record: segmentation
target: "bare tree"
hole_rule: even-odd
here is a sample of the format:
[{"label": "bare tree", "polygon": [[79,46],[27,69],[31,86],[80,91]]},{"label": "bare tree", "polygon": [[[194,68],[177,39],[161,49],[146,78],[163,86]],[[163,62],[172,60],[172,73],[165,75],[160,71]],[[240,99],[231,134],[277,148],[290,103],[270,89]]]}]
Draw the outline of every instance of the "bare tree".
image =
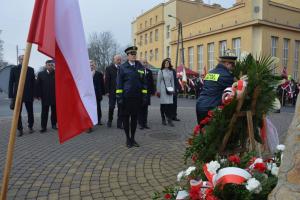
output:
[{"label": "bare tree", "polygon": [[96,62],[98,70],[103,71],[104,71],[106,66],[107,66],[112,62],[113,56],[119,52],[119,46],[118,44],[113,37],[112,33],[110,32],[102,32],[98,33],[94,32],[89,37],[89,43],[88,47],[89,55],[90,59],[92,59]]},{"label": "bare tree", "polygon": [[[3,56],[3,43],[4,43],[2,39],[0,37],[0,68],[3,67],[4,63]],[[0,29],[0,35],[2,31]]]}]

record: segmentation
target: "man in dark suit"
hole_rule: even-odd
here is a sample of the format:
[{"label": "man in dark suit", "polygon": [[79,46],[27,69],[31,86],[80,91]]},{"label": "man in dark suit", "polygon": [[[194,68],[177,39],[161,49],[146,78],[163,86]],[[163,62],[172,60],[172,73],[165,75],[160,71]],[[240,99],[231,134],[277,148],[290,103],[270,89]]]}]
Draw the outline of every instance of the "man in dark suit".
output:
[{"label": "man in dark suit", "polygon": [[57,124],[56,108],[55,89],[55,64],[53,60],[47,60],[45,70],[44,70],[38,74],[36,88],[37,86],[37,96],[41,101],[42,105],[41,120],[41,128],[40,132],[42,133],[46,132],[48,119],[49,107],[51,107],[51,124],[53,129],[56,130],[57,128],[56,124]]},{"label": "man in dark suit", "polygon": [[[22,102],[24,102],[27,111],[28,117],[28,123],[29,133],[33,133],[34,132],[33,127],[34,122],[33,107],[34,93],[35,81],[35,77],[34,70],[32,67],[28,67],[26,77]],[[18,57],[19,61],[20,64],[12,68],[11,68],[9,80],[9,98],[11,99],[12,103],[12,109],[13,109],[18,87],[23,60],[24,56],[22,55]],[[21,106],[18,125],[19,134],[18,135],[19,137],[23,135],[23,129],[21,116],[22,110],[22,106]]]},{"label": "man in dark suit", "polygon": [[98,124],[99,125],[103,125],[101,122],[102,115],[101,106],[102,97],[105,93],[104,82],[103,75],[101,72],[97,71],[96,70],[96,65],[95,61],[91,60],[90,61],[90,66],[92,71],[93,77],[93,82],[95,91],[97,106]]},{"label": "man in dark suit", "polygon": [[[108,119],[107,126],[110,127],[112,126],[113,115],[116,103],[117,103],[116,98],[116,80],[118,71],[121,64],[122,58],[120,55],[116,55],[115,57],[114,55],[114,63],[107,67],[105,73],[105,88],[109,98],[109,106]],[[122,123],[121,110],[121,108],[118,104],[118,109],[117,128],[123,129]]]},{"label": "man in dark suit", "polygon": [[151,95],[154,95],[155,93],[155,89],[153,77],[152,72],[149,68],[149,66],[147,60],[143,60],[142,63],[145,69],[144,68],[146,82],[148,91],[147,96],[147,103],[141,106],[138,117],[138,121],[139,123],[140,129],[148,129],[150,128],[147,123],[148,113],[148,107],[151,103]]}]

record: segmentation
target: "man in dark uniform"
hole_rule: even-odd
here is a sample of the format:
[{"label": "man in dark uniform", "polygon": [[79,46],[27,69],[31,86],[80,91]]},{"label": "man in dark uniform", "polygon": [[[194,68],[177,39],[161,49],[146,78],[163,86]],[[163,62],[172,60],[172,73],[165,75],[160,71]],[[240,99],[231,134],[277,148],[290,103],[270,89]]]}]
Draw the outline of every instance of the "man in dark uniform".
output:
[{"label": "man in dark uniform", "polygon": [[128,60],[120,66],[119,72],[117,78],[117,87],[116,91],[118,102],[122,107],[122,112],[123,124],[126,136],[126,144],[128,148],[131,148],[132,146],[139,147],[138,143],[135,140],[135,133],[137,125],[137,116],[140,106],[147,104],[147,86],[145,76],[144,68],[140,62],[136,61],[137,46],[133,46],[126,49],[125,52],[127,55]]},{"label": "man in dark uniform", "polygon": [[[34,95],[35,77],[34,70],[32,67],[28,67],[26,77],[23,96],[22,102],[24,102],[27,111],[28,117],[28,123],[29,133],[33,133],[34,132],[33,128],[34,120],[33,107]],[[12,103],[12,109],[14,108],[14,104],[18,88],[23,59],[25,57],[22,55],[18,58],[20,64],[12,68],[11,67],[9,82],[9,98],[11,99]],[[19,134],[18,135],[19,137],[23,135],[23,129],[21,116],[22,110],[22,106],[21,106],[18,125]]]},{"label": "man in dark uniform", "polygon": [[51,124],[53,129],[56,130],[57,128],[56,124],[57,124],[56,106],[55,91],[55,74],[54,67],[55,69],[55,64],[53,60],[47,60],[46,63],[46,69],[38,74],[37,81],[37,96],[41,101],[42,105],[41,120],[41,128],[40,132],[42,133],[46,132],[48,119],[49,107],[51,107]]},{"label": "man in dark uniform", "polygon": [[140,127],[140,129],[148,129],[150,128],[147,123],[148,113],[148,107],[151,103],[151,95],[154,95],[155,93],[155,89],[153,77],[152,71],[149,68],[149,66],[147,61],[146,59],[142,61],[142,63],[145,69],[144,69],[146,81],[148,91],[147,96],[147,103],[141,107],[140,112],[139,110],[138,120]]},{"label": "man in dark uniform", "polygon": [[91,60],[90,61],[90,66],[92,71],[93,77],[93,82],[95,91],[97,107],[98,123],[98,125],[102,125],[101,120],[102,116],[101,105],[102,97],[105,93],[104,84],[103,74],[101,72],[97,71],[96,70],[96,65],[95,61]]},{"label": "man in dark uniform", "polygon": [[231,87],[234,82],[234,77],[230,71],[234,68],[237,57],[229,55],[219,57],[219,64],[205,76],[203,89],[197,101],[196,106],[197,120],[199,124],[207,115],[208,111],[216,107],[222,103],[222,96],[223,92],[227,87]]},{"label": "man in dark uniform", "polygon": [[[120,55],[116,55],[115,57],[114,55],[114,63],[107,67],[105,73],[105,85],[106,93],[108,93],[109,101],[109,106],[108,119],[107,126],[110,127],[112,126],[112,123],[115,106],[117,102],[116,101],[116,81],[118,70],[121,64],[122,59]],[[118,106],[118,110],[117,127],[121,129],[122,129],[121,109],[119,105]]]}]

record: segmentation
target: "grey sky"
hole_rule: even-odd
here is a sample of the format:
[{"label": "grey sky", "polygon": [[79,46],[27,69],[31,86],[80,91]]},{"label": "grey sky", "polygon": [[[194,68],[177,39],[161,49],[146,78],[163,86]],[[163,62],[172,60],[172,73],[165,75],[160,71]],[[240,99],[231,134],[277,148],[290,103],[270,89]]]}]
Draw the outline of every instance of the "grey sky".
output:
[{"label": "grey sky", "polygon": [[[81,9],[86,36],[88,40],[88,35],[93,32],[111,31],[118,43],[123,46],[131,42],[131,23],[135,17],[160,3],[168,1],[160,0],[79,0]],[[0,36],[3,41],[4,39],[4,59],[10,63],[16,64],[16,45],[18,44],[20,49],[24,49],[27,36],[34,2],[34,0],[1,0],[0,23],[0,30],[4,30]],[[36,47],[34,47],[31,54],[30,65],[36,68],[43,65],[47,58],[36,51]],[[230,7],[236,0],[207,0],[203,2],[218,3],[225,7]],[[24,50],[21,50],[20,53],[24,53]]]}]

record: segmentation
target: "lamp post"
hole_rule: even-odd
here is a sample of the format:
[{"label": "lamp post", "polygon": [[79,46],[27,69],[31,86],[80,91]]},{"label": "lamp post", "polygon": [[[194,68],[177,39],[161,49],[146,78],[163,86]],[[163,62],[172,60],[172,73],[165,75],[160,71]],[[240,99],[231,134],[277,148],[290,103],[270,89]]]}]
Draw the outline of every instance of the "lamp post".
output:
[{"label": "lamp post", "polygon": [[168,17],[175,18],[178,22],[178,32],[177,45],[176,60],[176,66],[175,66],[177,70],[178,62],[179,46],[181,42],[181,47],[182,51],[181,53],[182,63],[184,67],[185,65],[184,54],[183,39],[182,24],[181,20],[178,18],[170,14],[169,13]]}]

